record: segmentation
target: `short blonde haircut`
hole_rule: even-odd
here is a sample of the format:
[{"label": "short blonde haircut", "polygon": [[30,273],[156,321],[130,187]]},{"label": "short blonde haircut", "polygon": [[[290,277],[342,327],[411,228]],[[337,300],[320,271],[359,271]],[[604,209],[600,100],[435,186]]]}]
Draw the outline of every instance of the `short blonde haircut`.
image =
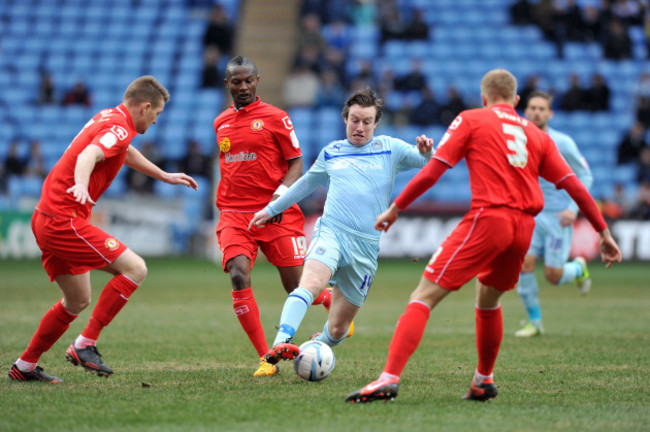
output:
[{"label": "short blonde haircut", "polygon": [[485,74],[481,82],[481,93],[490,101],[500,100],[514,102],[517,92],[517,81],[514,75],[505,69],[494,69]]},{"label": "short blonde haircut", "polygon": [[124,95],[124,100],[130,100],[136,103],[151,102],[153,106],[158,106],[169,101],[170,97],[168,90],[158,81],[153,76],[147,75],[138,78],[131,82],[127,88]]}]

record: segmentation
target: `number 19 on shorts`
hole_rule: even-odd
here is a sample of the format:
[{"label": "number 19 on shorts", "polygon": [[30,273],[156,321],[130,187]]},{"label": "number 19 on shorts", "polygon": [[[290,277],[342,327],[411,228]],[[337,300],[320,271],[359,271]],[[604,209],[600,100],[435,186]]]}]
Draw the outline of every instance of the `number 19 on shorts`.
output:
[{"label": "number 19 on shorts", "polygon": [[306,254],[307,248],[307,244],[305,236],[301,236],[299,237],[291,237],[292,244],[294,249],[294,254],[297,256],[303,256]]}]

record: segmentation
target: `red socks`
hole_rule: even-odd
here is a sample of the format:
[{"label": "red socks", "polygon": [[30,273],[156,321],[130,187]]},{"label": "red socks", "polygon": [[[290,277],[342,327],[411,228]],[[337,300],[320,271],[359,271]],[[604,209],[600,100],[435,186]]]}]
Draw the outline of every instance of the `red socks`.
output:
[{"label": "red socks", "polygon": [[37,329],[24,353],[19,358],[27,363],[37,363],[41,355],[45,352],[49,350],[52,346],[65,332],[69,328],[70,324],[77,316],[70,313],[62,306],[62,300],[60,300],[43,316]]},{"label": "red socks", "polygon": [[320,294],[312,303],[312,305],[324,304],[323,305],[325,309],[329,309],[329,308],[331,304],[331,297],[332,295],[330,291],[326,288],[320,293]]},{"label": "red socks", "polygon": [[233,307],[241,326],[247,334],[250,340],[260,357],[264,356],[268,350],[268,347],[260,320],[258,307],[251,287],[238,291],[232,290]]},{"label": "red socks", "polygon": [[138,285],[123,275],[117,275],[105,286],[94,309],[88,324],[81,334],[85,337],[89,339],[97,340],[99,335],[103,328],[109,324],[126,303],[133,292],[137,289]]},{"label": "red socks", "polygon": [[423,303],[415,301],[408,304],[404,312],[399,319],[389,348],[389,353],[384,372],[394,375],[399,377],[410,357],[416,350],[420,342],[430,315],[430,308]]},{"label": "red socks", "polygon": [[478,354],[478,363],[477,370],[480,374],[488,376],[492,374],[502,339],[503,333],[503,322],[501,305],[494,309],[483,309],[475,308],[476,314],[476,343]]}]

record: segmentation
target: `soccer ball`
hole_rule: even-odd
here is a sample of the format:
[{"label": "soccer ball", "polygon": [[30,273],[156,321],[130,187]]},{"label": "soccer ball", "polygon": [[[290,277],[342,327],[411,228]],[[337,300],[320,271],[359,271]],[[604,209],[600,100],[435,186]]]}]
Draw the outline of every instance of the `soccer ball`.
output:
[{"label": "soccer ball", "polygon": [[320,381],[328,377],[334,369],[335,363],[335,358],[332,349],[325,343],[318,341],[309,341],[304,343],[299,347],[300,352],[295,360],[294,367],[295,371],[299,377],[309,381]]}]

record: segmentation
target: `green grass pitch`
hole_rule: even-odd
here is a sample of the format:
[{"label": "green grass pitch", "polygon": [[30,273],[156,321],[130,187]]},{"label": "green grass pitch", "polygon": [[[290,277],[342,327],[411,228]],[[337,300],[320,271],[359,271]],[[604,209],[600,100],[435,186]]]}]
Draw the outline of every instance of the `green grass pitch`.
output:
[{"label": "green grass pitch", "polygon": [[[64,349],[81,331],[109,275],[93,271],[93,303],[39,362],[49,372],[65,379],[62,385],[10,382],[6,372],[25,347],[44,312],[59,298],[59,291],[47,278],[38,261],[0,261],[0,431],[333,431],[466,431],[639,431],[650,425],[650,276],[648,263],[625,263],[606,270],[599,263],[591,263],[594,285],[589,296],[581,297],[573,286],[554,287],[540,280],[546,335],[528,341],[513,338],[525,314],[514,291],[503,297],[505,335],[494,375],[500,397],[487,403],[462,401],[476,364],[472,283],[445,299],[433,313],[420,346],[403,373],[399,396],[394,402],[353,405],[344,404],[345,395],[372,380],[381,372],[394,326],[423,270],[423,262],[397,261],[381,262],[368,299],[357,318],[355,335],[335,349],[336,367],[331,377],[317,384],[296,378],[291,363],[283,362],[279,377],[253,378],[258,358],[232,312],[229,278],[212,262],[183,259],[148,260],[149,276],[113,323],[103,331],[98,348],[116,373],[108,379],[93,376],[64,361]],[[268,341],[272,340],[285,296],[274,268],[261,262],[254,268],[253,283]],[[300,343],[322,327],[327,316],[320,305],[310,309],[295,339]]]}]

